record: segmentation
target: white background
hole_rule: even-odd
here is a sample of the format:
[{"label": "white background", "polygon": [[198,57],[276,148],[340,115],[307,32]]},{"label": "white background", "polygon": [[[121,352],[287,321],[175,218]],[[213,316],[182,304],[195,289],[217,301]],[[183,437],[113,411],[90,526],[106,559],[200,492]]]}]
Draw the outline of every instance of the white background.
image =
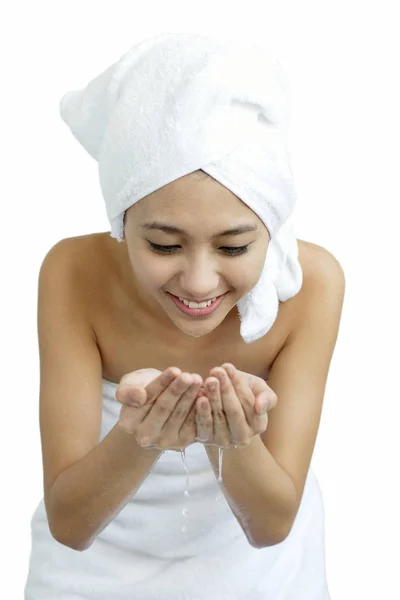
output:
[{"label": "white background", "polygon": [[399,274],[398,234],[400,102],[399,69],[400,43],[396,2],[312,1],[247,1],[236,8],[229,1],[118,1],[13,2],[1,10],[1,190],[2,344],[1,495],[2,597],[12,600],[22,598],[30,550],[30,518],[43,494],[39,417],[39,361],[37,335],[37,284],[40,265],[49,248],[62,238],[110,230],[98,181],[97,164],[77,142],[59,116],[59,101],[64,92],[81,87],[135,44],[153,34],[184,31],[235,35],[272,46],[289,77],[291,103],[290,152],[298,196],[296,211],[297,237],[325,247],[338,258],[346,274],[346,294],[338,340],[329,373],[321,422],[312,462],[323,492],[326,516],[326,556],[328,584],[332,600],[377,599],[400,599],[399,568],[399,460],[398,407]]}]

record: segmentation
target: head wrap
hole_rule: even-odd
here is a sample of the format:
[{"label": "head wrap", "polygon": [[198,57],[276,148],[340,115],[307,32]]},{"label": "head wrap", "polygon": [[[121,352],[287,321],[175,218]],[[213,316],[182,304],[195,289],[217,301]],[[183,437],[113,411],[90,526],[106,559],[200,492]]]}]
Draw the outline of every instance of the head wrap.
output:
[{"label": "head wrap", "polygon": [[247,344],[267,334],[276,318],[280,303],[297,294],[302,284],[302,272],[298,259],[298,247],[291,220],[296,198],[286,143],[289,107],[284,74],[280,65],[265,48],[222,37],[185,33],[160,34],[135,45],[118,60],[90,81],[85,88],[68,92],[60,100],[60,114],[77,140],[98,163],[100,184],[111,228],[111,236],[119,241],[123,240],[125,211],[148,194],[189,173],[201,169],[228,188],[257,214],[269,231],[270,240],[263,269],[257,283],[237,304],[240,320],[240,334]]}]

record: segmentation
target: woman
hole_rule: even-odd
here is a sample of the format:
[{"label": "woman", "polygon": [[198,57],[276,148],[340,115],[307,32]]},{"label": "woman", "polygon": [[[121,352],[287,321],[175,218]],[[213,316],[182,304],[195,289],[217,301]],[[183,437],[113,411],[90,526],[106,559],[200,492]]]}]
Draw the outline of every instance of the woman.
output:
[{"label": "woman", "polygon": [[[123,234],[119,244],[106,232],[62,240],[45,257],[39,275],[38,326],[40,357],[40,421],[43,456],[44,496],[32,519],[32,549],[24,599],[83,598],[199,599],[204,598],[306,600],[329,598],[325,574],[323,506],[320,490],[310,465],[321,414],[325,385],[338,332],[344,293],[344,272],[335,257],[324,248],[298,239],[298,258],[302,274],[301,290],[282,302],[267,332],[249,344],[244,342],[244,314],[242,302],[261,280],[275,231],[246,202],[215,178],[199,170],[179,176],[132,201],[132,195],[114,213],[107,204],[109,217],[123,217]],[[193,308],[192,302],[212,301],[209,307]]]}]

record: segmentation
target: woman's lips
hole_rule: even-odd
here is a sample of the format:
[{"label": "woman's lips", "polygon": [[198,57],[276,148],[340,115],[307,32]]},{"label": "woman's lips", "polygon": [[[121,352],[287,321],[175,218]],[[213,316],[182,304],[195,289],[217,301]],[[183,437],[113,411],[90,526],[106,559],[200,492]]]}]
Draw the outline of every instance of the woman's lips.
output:
[{"label": "woman's lips", "polygon": [[207,316],[215,312],[220,305],[224,298],[227,293],[220,296],[210,305],[204,308],[190,308],[182,302],[179,298],[172,294],[168,292],[172,300],[175,304],[183,313],[193,317],[198,317]]}]

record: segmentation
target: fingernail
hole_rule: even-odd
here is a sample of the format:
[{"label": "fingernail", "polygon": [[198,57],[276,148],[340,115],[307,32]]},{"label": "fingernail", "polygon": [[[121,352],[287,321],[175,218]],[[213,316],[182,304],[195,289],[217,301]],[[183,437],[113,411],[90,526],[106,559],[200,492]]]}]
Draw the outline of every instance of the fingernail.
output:
[{"label": "fingernail", "polygon": [[263,412],[266,410],[267,406],[267,401],[264,397],[260,397],[262,398],[259,398],[259,403],[260,411]]},{"label": "fingernail", "polygon": [[168,372],[164,373],[164,376],[162,380],[162,383],[166,385],[172,382],[175,378],[181,374],[181,373],[180,369],[178,373],[174,372],[176,371],[170,370]]},{"label": "fingernail", "polygon": [[224,368],[227,373],[231,379],[234,376],[235,372],[234,367],[233,367],[230,365],[224,365]]},{"label": "fingernail", "polygon": [[141,393],[139,389],[133,389],[132,391],[131,389],[131,394],[129,399],[130,401],[130,405],[134,407],[140,407],[141,405],[141,401],[137,397],[139,394],[141,398]]}]

